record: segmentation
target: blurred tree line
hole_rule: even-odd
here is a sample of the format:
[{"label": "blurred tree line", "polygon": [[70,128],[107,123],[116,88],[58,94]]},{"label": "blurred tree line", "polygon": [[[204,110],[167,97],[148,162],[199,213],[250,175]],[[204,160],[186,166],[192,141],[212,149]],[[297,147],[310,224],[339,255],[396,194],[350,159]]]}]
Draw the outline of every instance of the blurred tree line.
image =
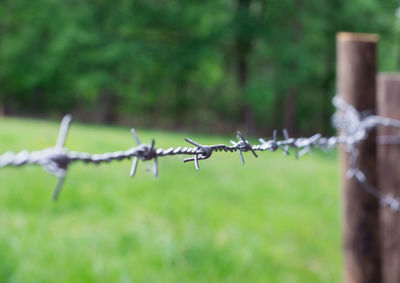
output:
[{"label": "blurred tree line", "polygon": [[0,7],[0,107],[5,114],[51,115],[62,112],[71,112],[82,119],[108,123],[128,121],[144,126],[179,127],[207,130],[219,130],[241,125],[251,132],[286,127],[292,132],[329,131],[330,117],[332,113],[331,100],[335,90],[335,36],[338,31],[373,32],[380,34],[380,68],[386,70],[398,70],[399,41],[396,16],[397,0],[215,0],[209,1],[179,0],[2,0]]}]

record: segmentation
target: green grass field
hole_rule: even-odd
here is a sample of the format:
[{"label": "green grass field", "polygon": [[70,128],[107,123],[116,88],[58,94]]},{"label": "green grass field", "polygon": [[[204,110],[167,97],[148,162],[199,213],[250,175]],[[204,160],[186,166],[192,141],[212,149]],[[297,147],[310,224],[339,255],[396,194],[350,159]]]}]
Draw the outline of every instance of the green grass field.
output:
[{"label": "green grass field", "polygon": [[[257,160],[250,154],[245,154],[246,165],[241,165],[238,153],[217,153],[209,160],[200,162],[200,171],[196,171],[193,164],[184,164],[181,157],[168,157],[160,159],[159,178],[155,179],[147,170],[152,162],[140,163],[135,178],[129,179],[130,160],[97,166],[77,164],[71,166],[59,201],[55,203],[50,200],[56,179],[37,166],[0,169],[0,282],[285,282],[339,282],[341,278],[340,208],[338,186],[338,168],[336,154],[315,152],[298,160],[277,152],[262,152]],[[57,137],[59,122],[0,118],[0,154],[6,151],[35,150],[54,145]],[[127,149],[135,144],[128,128],[73,124],[67,140],[68,149],[98,153]],[[185,145],[183,133],[171,133],[138,129],[139,136],[144,143],[154,137],[158,147]],[[227,143],[231,137],[190,135],[194,139],[202,143]]]}]

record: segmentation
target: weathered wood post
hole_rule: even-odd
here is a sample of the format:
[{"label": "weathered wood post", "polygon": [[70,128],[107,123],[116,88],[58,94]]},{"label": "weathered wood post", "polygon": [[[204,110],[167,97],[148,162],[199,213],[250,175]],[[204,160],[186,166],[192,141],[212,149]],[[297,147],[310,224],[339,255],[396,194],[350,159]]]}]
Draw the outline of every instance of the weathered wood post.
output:
[{"label": "weathered wood post", "polygon": [[[388,206],[380,208],[381,250],[383,279],[383,283],[400,282],[400,216],[399,212],[392,211]],[[399,162],[400,158],[400,148],[398,144],[380,144],[378,147],[378,180],[379,188],[385,195],[400,196],[400,166]],[[377,110],[378,115],[389,118],[400,119],[400,74],[380,74],[378,77],[378,83]],[[388,135],[399,135],[399,129],[388,127],[379,127],[378,132],[379,136]]]},{"label": "weathered wood post", "polygon": [[[379,201],[368,193],[355,181],[346,177],[346,172],[349,166],[349,156],[342,145],[340,150],[343,203],[344,277],[344,283],[381,283],[381,275],[378,218]],[[354,106],[358,111],[375,110],[376,84],[376,47],[378,39],[375,34],[337,33],[337,92],[347,102]],[[360,146],[359,165],[367,177],[369,184],[377,185],[376,170],[376,134],[372,131],[368,138]]]}]

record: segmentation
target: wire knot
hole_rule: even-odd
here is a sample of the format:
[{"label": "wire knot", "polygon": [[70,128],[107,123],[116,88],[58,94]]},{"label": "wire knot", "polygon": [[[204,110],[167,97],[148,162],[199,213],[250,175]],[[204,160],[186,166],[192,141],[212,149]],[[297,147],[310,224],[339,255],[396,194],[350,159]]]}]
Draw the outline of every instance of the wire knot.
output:
[{"label": "wire knot", "polygon": [[279,147],[277,139],[277,131],[275,128],[273,131],[273,139],[271,140],[271,144],[270,151],[274,151],[278,150]]},{"label": "wire knot", "polygon": [[58,151],[53,154],[49,156],[49,162],[56,164],[57,168],[58,168],[61,170],[66,170],[70,162],[70,161],[66,153]]},{"label": "wire knot", "polygon": [[393,211],[399,211],[400,209],[400,204],[399,200],[391,195],[387,195],[381,199],[381,204],[385,206],[387,206]]},{"label": "wire knot", "polygon": [[207,159],[211,157],[213,150],[210,146],[202,145],[188,138],[185,138],[185,141],[195,146],[196,146],[197,151],[195,152],[194,157],[184,159],[184,162],[187,162],[194,161],[196,170],[199,170],[199,165],[198,161]]},{"label": "wire knot", "polygon": [[237,137],[239,140],[238,142],[230,141],[233,145],[239,152],[242,164],[244,164],[244,160],[242,152],[244,152],[251,151],[256,158],[258,157],[250,143],[247,141],[241,133],[240,131],[237,131]]},{"label": "wire knot", "polygon": [[154,145],[155,145],[155,141],[156,140],[152,139],[151,145],[147,145],[143,144],[141,145],[144,149],[144,150],[139,156],[139,157],[142,161],[146,161],[151,160],[157,157],[156,149]]},{"label": "wire knot", "polygon": [[135,175],[138,163],[138,159],[139,157],[142,161],[146,161],[154,159],[154,165],[153,169],[155,178],[156,177],[158,177],[158,162],[157,151],[155,147],[155,141],[153,138],[150,146],[145,144],[142,144],[139,139],[135,131],[132,127],[131,132],[138,146],[141,150],[142,151],[138,151],[137,155],[134,157],[132,165],[130,172],[130,177],[132,177]]}]

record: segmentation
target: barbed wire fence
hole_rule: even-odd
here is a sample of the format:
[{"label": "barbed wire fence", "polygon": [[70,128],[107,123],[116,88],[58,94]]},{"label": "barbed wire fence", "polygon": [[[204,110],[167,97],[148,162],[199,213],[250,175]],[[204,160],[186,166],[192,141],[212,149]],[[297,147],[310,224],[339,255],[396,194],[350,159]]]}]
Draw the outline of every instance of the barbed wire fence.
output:
[{"label": "barbed wire fence", "polygon": [[[377,198],[382,205],[387,206],[393,211],[400,211],[400,201],[398,197],[383,194],[375,187],[368,183],[368,179],[358,164],[359,154],[358,146],[368,137],[369,132],[379,126],[400,128],[400,121],[375,115],[367,115],[359,112],[352,106],[336,95],[333,99],[333,104],[337,110],[332,119],[333,125],[341,133],[337,136],[325,137],[318,133],[309,137],[302,137],[298,138],[290,137],[287,131],[283,129],[283,139],[278,140],[276,130],[274,130],[272,139],[267,140],[262,138],[259,139],[259,144],[253,145],[239,132],[237,132],[237,141],[230,140],[230,144],[203,145],[189,138],[184,139],[194,147],[172,147],[167,149],[156,148],[154,138],[149,145],[141,142],[134,128],[131,132],[138,146],[122,151],[118,151],[99,154],[93,154],[85,152],[71,151],[64,147],[72,117],[68,114],[62,120],[56,145],[39,151],[23,151],[16,153],[10,151],[0,155],[0,168],[12,166],[17,167],[34,164],[42,166],[46,171],[59,178],[53,194],[53,200],[57,200],[62,188],[70,164],[80,161],[86,164],[92,163],[96,164],[107,163],[118,160],[133,159],[130,175],[132,178],[135,174],[139,159],[143,161],[154,161],[153,173],[156,178],[158,174],[158,158],[175,155],[189,155],[193,157],[185,158],[183,162],[194,162],[195,168],[199,170],[199,161],[208,159],[216,152],[238,152],[242,163],[244,164],[243,152],[251,152],[254,157],[258,157],[256,152],[267,151],[282,151],[284,155],[289,155],[292,148],[297,159],[316,148],[326,151],[342,144],[350,155],[349,166],[346,176],[356,181],[367,192]],[[380,136],[377,144],[399,144],[400,139],[395,136]]]}]

